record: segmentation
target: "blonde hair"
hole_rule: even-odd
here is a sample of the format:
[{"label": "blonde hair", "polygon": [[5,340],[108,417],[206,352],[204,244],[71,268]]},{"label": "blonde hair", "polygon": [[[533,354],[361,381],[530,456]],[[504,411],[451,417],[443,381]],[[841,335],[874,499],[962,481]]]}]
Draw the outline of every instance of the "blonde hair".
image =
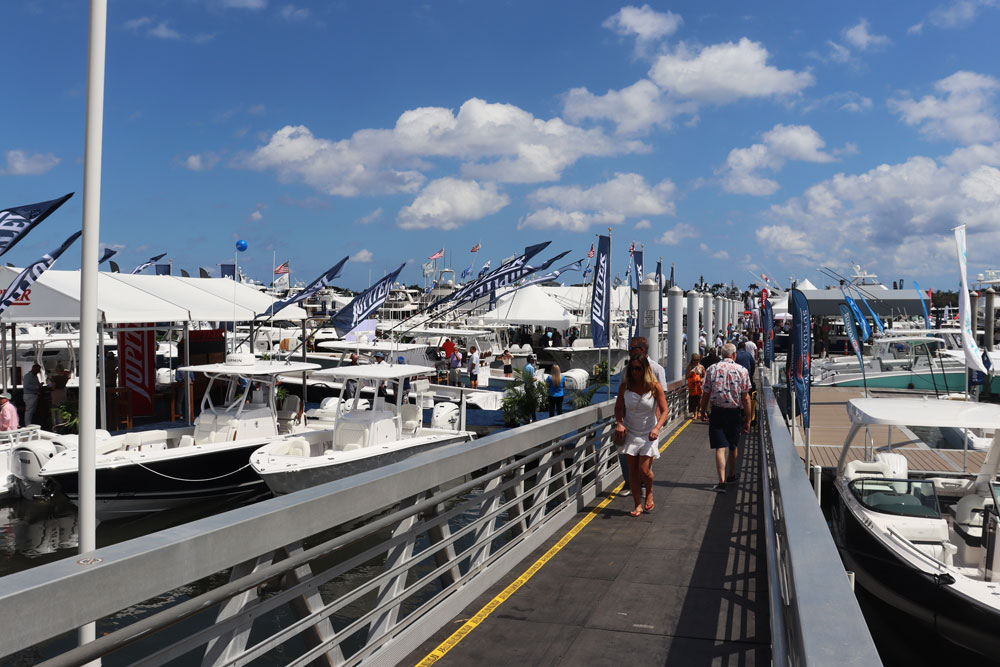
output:
[{"label": "blonde hair", "polygon": [[654,385],[658,385],[658,382],[647,357],[631,357],[626,365],[627,374],[625,380],[625,388],[636,393],[641,393],[635,390],[642,388],[638,386],[638,381],[632,379],[631,366],[633,362],[638,362],[643,366],[644,370],[642,381],[648,391],[654,391]]},{"label": "blonde hair", "polygon": [[558,364],[554,364],[551,369],[551,373],[550,376],[553,386],[556,387],[561,383],[562,377],[561,370]]}]

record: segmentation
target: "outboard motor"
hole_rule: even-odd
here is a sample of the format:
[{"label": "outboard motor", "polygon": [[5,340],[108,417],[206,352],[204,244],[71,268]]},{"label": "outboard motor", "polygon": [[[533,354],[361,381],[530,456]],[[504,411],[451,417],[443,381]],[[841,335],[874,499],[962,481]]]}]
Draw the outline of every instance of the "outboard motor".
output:
[{"label": "outboard motor", "polygon": [[45,480],[40,473],[41,468],[54,456],[65,449],[65,445],[51,441],[36,441],[17,447],[12,452],[11,470],[12,476],[17,480],[16,491],[21,497],[30,499],[42,493]]},{"label": "outboard motor", "polygon": [[433,409],[431,424],[431,428],[451,430],[458,430],[459,418],[459,406],[454,403],[448,402],[443,402],[435,405]]}]

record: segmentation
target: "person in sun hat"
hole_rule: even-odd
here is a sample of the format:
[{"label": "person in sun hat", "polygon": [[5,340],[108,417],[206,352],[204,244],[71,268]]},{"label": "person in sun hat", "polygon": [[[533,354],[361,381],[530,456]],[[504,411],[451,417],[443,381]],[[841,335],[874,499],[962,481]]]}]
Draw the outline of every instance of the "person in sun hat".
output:
[{"label": "person in sun hat", "polygon": [[17,411],[14,405],[11,401],[11,394],[5,391],[0,394],[0,431],[11,431],[19,428],[19,424]]}]

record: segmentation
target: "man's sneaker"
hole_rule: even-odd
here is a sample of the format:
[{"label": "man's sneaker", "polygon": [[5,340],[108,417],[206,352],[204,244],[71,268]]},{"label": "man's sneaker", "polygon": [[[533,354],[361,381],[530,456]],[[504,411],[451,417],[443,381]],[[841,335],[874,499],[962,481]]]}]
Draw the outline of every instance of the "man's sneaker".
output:
[{"label": "man's sneaker", "polygon": [[732,475],[726,478],[726,483],[733,483],[737,482],[739,478],[737,473]]},{"label": "man's sneaker", "polygon": [[726,485],[721,483],[716,485],[715,485],[712,490],[718,493],[725,493],[726,491]]}]

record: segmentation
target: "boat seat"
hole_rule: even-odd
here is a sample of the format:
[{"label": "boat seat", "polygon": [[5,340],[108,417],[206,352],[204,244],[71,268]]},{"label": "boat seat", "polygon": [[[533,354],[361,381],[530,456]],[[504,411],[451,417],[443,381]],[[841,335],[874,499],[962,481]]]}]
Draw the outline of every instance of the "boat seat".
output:
[{"label": "boat seat", "polygon": [[129,432],[125,434],[122,441],[122,444],[125,451],[134,451],[139,449],[142,444],[142,437],[140,433]]},{"label": "boat seat", "polygon": [[309,457],[311,453],[311,449],[309,441],[301,437],[295,437],[284,441],[272,450],[272,454],[281,455],[303,457]]},{"label": "boat seat", "polygon": [[414,380],[411,384],[411,391],[415,393],[423,393],[429,391],[430,387],[430,382],[426,379],[422,379],[418,380]]},{"label": "boat seat", "polygon": [[369,429],[366,425],[358,423],[348,422],[341,422],[335,433],[334,444],[336,449],[343,451],[348,451],[352,449],[357,449],[366,446],[368,442]]},{"label": "boat seat", "polygon": [[117,439],[113,440],[107,440],[98,442],[96,446],[96,454],[101,455],[106,455],[119,449],[122,445],[122,441]]},{"label": "boat seat", "polygon": [[986,511],[994,505],[993,499],[973,494],[961,498],[955,508],[955,518],[954,525],[955,529],[963,539],[976,541],[981,544]]},{"label": "boat seat", "polygon": [[418,405],[408,404],[403,404],[401,408],[401,429],[404,434],[415,434],[422,424],[422,410]]},{"label": "boat seat", "polygon": [[868,461],[855,460],[846,464],[843,476],[847,481],[851,481],[862,478],[884,478],[890,476],[890,471],[889,464],[883,461],[867,462]]},{"label": "boat seat", "polygon": [[297,423],[299,416],[299,412],[301,405],[301,399],[296,395],[290,394],[285,397],[282,403],[281,409],[277,411],[277,417],[280,422],[286,422]]},{"label": "boat seat", "polygon": [[182,435],[178,443],[178,447],[185,447],[194,445],[194,437],[191,435]]}]

